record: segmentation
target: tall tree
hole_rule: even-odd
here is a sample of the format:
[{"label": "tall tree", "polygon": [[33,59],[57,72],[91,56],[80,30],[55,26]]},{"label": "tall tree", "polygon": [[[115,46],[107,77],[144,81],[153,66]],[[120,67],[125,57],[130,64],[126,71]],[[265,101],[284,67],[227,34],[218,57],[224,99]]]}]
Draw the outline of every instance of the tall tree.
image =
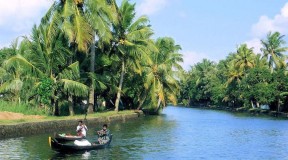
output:
[{"label": "tall tree", "polygon": [[87,96],[87,86],[78,81],[80,76],[79,69],[79,63],[77,62],[70,64],[66,61],[73,55],[69,49],[69,45],[67,40],[64,34],[60,30],[55,34],[54,39],[51,39],[49,32],[49,26],[41,24],[39,27],[34,26],[32,33],[31,52],[25,56],[18,54],[16,56],[12,57],[5,62],[5,66],[9,68],[14,68],[18,65],[25,69],[26,72],[38,78],[38,82],[35,87],[36,89],[43,82],[42,79],[50,79],[52,82],[52,88],[50,97],[52,106],[54,111],[54,115],[58,115],[58,104],[60,92],[65,93],[69,95],[76,96]]},{"label": "tall tree", "polygon": [[[70,49],[74,52],[74,55],[70,57],[68,61],[71,65],[75,58],[76,52],[78,51],[86,53],[88,52],[89,45],[93,42],[93,32],[92,28],[88,22],[87,18],[84,13],[85,8],[84,7],[84,0],[58,0],[60,1],[55,1],[46,14],[42,19],[42,24],[48,26],[47,28],[50,39],[53,39],[53,36],[57,35],[58,30],[60,29],[66,34],[64,35],[68,37]],[[73,105],[73,99],[72,95],[68,95],[69,105]],[[73,108],[73,106],[69,106],[69,108]]]},{"label": "tall tree", "polygon": [[284,38],[284,35],[282,35],[278,32],[273,32],[275,33],[269,32],[265,40],[261,40],[262,46],[261,50],[263,53],[263,57],[267,58],[269,65],[270,68],[272,72],[276,68],[282,68],[286,67],[286,60],[287,58],[285,54],[284,56],[284,52],[288,50],[288,48],[282,46],[286,43],[283,38]]},{"label": "tall tree", "polygon": [[255,66],[255,60],[256,56],[253,52],[253,48],[248,48],[246,44],[242,44],[237,50],[237,54],[236,52],[235,57],[233,60],[233,63],[235,63],[235,67],[240,68],[238,69],[243,70],[244,74],[247,70],[247,69],[251,68]]},{"label": "tall tree", "polygon": [[180,64],[183,60],[182,55],[178,53],[181,48],[179,45],[176,45],[173,39],[168,37],[158,38],[156,42],[157,47],[159,52],[151,52],[150,56],[151,62],[148,62],[144,72],[145,72],[146,78],[144,86],[148,92],[148,96],[147,99],[151,101],[152,109],[157,112],[158,112],[161,105],[165,107],[168,101],[174,104],[178,103],[177,102],[177,96],[180,92],[180,88],[179,82],[176,78],[183,70]]},{"label": "tall tree", "polygon": [[1,74],[0,79],[0,93],[6,93],[6,95],[9,95],[12,100],[20,103],[21,101],[21,94],[24,84],[29,78],[25,73],[25,69],[20,66],[19,64],[15,64],[14,67],[8,67],[5,60],[6,60],[14,55],[18,54],[24,56],[26,55],[29,49],[28,46],[28,41],[25,37],[20,43],[18,37],[16,40],[12,42],[10,50],[5,50],[9,53],[6,53],[6,59],[2,59],[4,60],[0,69]]},{"label": "tall tree", "polygon": [[[110,31],[110,23],[113,22],[113,14],[112,14],[115,10],[115,6],[114,1],[102,0],[89,0],[85,1],[81,0],[62,0],[60,1],[55,1],[55,2],[45,16],[42,21],[50,23],[51,29],[53,32],[57,28],[61,28],[65,33],[69,37],[70,45],[76,53],[78,51],[88,53],[89,48],[90,46],[90,74],[88,74],[90,79],[89,98],[89,104],[88,111],[89,113],[93,112],[94,104],[95,106],[94,97],[95,87],[94,83],[95,71],[95,42],[96,40],[107,43],[111,41],[112,35]],[[99,48],[99,45],[103,43],[97,43]]]},{"label": "tall tree", "polygon": [[[92,34],[93,38],[92,42],[90,46],[90,76],[91,82],[89,90],[89,100],[88,113],[92,113],[95,105],[94,99],[96,86],[95,85],[96,81],[95,66],[95,55],[96,49],[95,51],[96,44],[98,48],[103,48],[105,44],[109,44],[112,38],[112,34],[110,29],[111,27],[111,23],[116,23],[115,18],[116,17],[112,15],[116,10],[115,6],[116,6],[115,2],[114,1],[102,0],[88,0],[85,4],[86,11],[85,12],[85,16],[86,16],[89,23],[93,30]],[[95,42],[97,38],[98,42],[99,43],[96,43]]]},{"label": "tall tree", "polygon": [[117,54],[121,61],[120,70],[121,71],[120,76],[119,84],[116,98],[115,103],[115,111],[118,111],[122,88],[124,82],[124,78],[125,70],[128,64],[134,71],[139,73],[140,69],[140,58],[147,58],[149,50],[156,50],[156,47],[154,47],[154,44],[150,38],[153,33],[152,30],[148,24],[148,18],[144,16],[140,17],[134,21],[135,15],[135,4],[130,4],[127,0],[123,0],[121,6],[116,8],[116,12],[117,22],[113,23],[113,27],[112,32],[114,37],[113,37],[115,44],[112,46],[116,49],[115,54]]}]

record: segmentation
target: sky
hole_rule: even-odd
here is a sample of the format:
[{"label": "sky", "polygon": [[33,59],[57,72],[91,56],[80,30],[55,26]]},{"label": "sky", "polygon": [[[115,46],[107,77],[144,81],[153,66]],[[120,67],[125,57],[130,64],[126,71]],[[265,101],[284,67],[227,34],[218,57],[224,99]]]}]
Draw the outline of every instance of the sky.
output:
[{"label": "sky", "polygon": [[[273,32],[277,31],[286,36],[283,38],[288,44],[288,4],[287,0],[130,0],[131,3],[136,3],[136,12],[138,17],[142,15],[147,15],[149,19],[155,34],[152,38],[156,39],[159,37],[172,37],[175,41],[175,43],[180,45],[182,50],[179,52],[183,54],[184,62],[182,65],[184,69],[189,70],[191,66],[199,62],[204,58],[217,62],[222,59],[225,59],[228,54],[235,51],[240,44],[246,43],[249,47],[253,47],[256,53],[260,53],[261,44],[259,40],[264,39],[269,31]],[[54,0],[0,0],[0,48],[9,46],[13,40],[20,36],[29,36],[33,25],[39,23],[41,18],[52,4]],[[121,3],[121,0],[116,1]]]}]

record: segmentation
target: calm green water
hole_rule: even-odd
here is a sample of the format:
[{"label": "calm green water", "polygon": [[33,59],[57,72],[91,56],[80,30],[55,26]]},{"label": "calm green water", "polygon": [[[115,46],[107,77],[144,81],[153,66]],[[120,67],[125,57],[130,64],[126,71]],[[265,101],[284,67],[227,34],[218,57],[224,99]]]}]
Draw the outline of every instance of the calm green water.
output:
[{"label": "calm green water", "polygon": [[[279,160],[288,159],[288,120],[277,120],[269,118],[249,117],[231,114],[226,112],[215,111],[176,107],[166,107],[161,116],[151,116],[143,117],[143,120],[136,120],[131,122],[112,124],[109,127],[114,136],[110,147],[105,149],[83,153],[69,154],[62,154],[52,151],[48,145],[48,136],[50,133],[36,136],[16,138],[0,140],[0,159],[118,159],[166,159],[225,159],[257,159],[261,160],[266,159],[272,160],[279,159]],[[88,134],[91,140],[96,136],[92,131],[102,126],[88,126],[89,130]]]}]

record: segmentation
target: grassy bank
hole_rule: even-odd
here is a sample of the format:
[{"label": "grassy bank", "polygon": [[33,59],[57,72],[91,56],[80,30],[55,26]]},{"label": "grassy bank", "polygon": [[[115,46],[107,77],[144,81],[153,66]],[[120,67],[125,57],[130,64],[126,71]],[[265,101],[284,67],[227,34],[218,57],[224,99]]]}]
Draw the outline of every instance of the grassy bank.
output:
[{"label": "grassy bank", "polygon": [[[84,115],[76,115],[78,116],[56,117],[49,117],[49,116],[39,119],[32,119],[14,120],[0,121],[0,139],[10,138],[15,137],[19,137],[35,135],[39,134],[50,133],[51,135],[56,132],[60,132],[64,130],[74,130],[78,120],[84,119]],[[113,111],[102,113],[89,114],[87,117],[87,121],[84,120],[85,123],[90,126],[100,126],[105,123],[110,124],[115,123],[132,121],[136,120],[140,118],[142,113],[136,113],[131,110],[129,111],[122,111],[117,113]]]},{"label": "grassy bank", "polygon": [[0,112],[6,111],[8,112],[21,113],[25,115],[46,115],[45,111],[44,110],[39,108],[33,107],[31,105],[24,103],[20,103],[20,104],[15,102],[11,102],[0,100]]},{"label": "grassy bank", "polygon": [[[3,101],[0,100],[0,112],[8,112],[19,113],[24,114],[23,119],[22,117],[17,119],[11,119],[7,118],[6,120],[1,120],[0,118],[0,123],[1,125],[10,124],[15,124],[29,122],[39,122],[47,121],[68,120],[74,120],[84,119],[86,115],[82,114],[78,114],[74,116],[49,116],[43,109],[36,107],[34,107],[28,104],[23,103],[19,104],[20,103]],[[117,112],[113,111],[97,112],[93,114],[88,114],[86,117],[87,119],[92,118],[105,117],[117,115],[121,115],[134,113],[134,111],[128,110],[124,111],[121,111]],[[30,116],[32,115],[38,115],[36,116]]]},{"label": "grassy bank", "polygon": [[[0,120],[0,125],[8,125],[21,123],[32,122],[40,122],[49,121],[66,120],[78,120],[82,119],[83,120],[85,118],[85,115],[76,115],[74,116],[57,116],[59,117],[53,116],[43,116],[40,118],[25,118],[14,120]],[[113,111],[102,112],[98,112],[93,114],[88,114],[86,117],[88,119],[95,118],[108,117],[118,115],[123,115],[135,113],[133,110],[124,110],[126,111],[121,111],[117,112]]]}]

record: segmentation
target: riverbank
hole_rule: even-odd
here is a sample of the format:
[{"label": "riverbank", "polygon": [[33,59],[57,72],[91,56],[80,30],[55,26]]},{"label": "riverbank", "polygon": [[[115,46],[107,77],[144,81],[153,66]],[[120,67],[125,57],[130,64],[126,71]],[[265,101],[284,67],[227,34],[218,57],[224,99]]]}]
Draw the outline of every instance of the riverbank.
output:
[{"label": "riverbank", "polygon": [[[55,118],[50,117],[42,119],[41,118],[37,119],[25,119],[11,120],[1,121],[0,126],[0,139],[19,137],[38,134],[59,132],[62,130],[74,130],[78,123],[78,120],[83,120],[84,116],[76,116],[74,117],[63,117]],[[143,112],[127,111],[117,113],[113,111],[107,113],[98,113],[92,114],[87,116],[86,120],[84,120],[87,126],[100,126],[104,123],[109,123],[107,124],[118,122],[124,122],[137,119],[143,115]]]},{"label": "riverbank", "polygon": [[244,113],[251,116],[264,116],[275,117],[283,119],[288,119],[288,113],[284,112],[279,112],[273,111],[262,109],[257,108],[251,109],[247,109],[242,107],[240,108],[234,108],[222,106],[191,106],[189,107],[195,108],[215,110],[220,110],[235,113]]}]

